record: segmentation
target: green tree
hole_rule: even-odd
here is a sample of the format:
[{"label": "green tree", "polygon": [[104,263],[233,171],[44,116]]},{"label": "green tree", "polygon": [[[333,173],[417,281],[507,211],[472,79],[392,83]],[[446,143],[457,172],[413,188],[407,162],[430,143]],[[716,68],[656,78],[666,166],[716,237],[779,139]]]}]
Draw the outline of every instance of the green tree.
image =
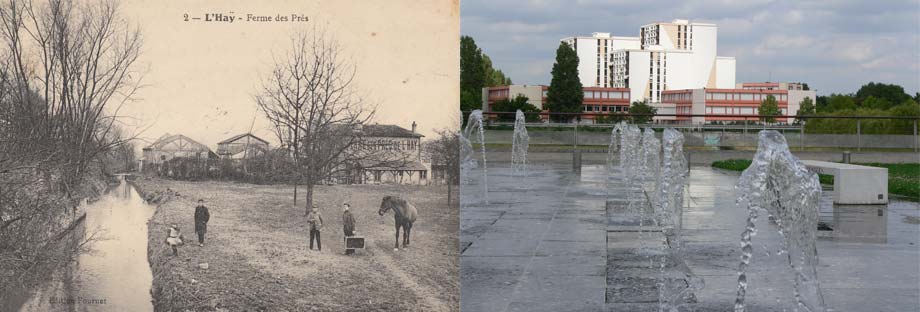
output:
[{"label": "green tree", "polygon": [[502,71],[494,68],[491,60],[488,56],[483,53],[482,57],[483,61],[483,72],[484,76],[485,86],[489,87],[511,85],[512,83],[511,79],[505,75]]},{"label": "green tree", "polygon": [[[542,111],[533,105],[528,103],[529,98],[523,95],[519,94],[511,100],[505,99],[494,102],[492,106],[492,111],[499,112],[509,112],[513,113],[520,109],[525,115],[525,120],[528,122],[536,122],[540,121],[539,113]],[[515,114],[502,114],[498,116],[498,120],[503,121],[515,121]]]},{"label": "green tree", "polygon": [[775,116],[781,115],[781,111],[778,105],[778,103],[773,95],[768,95],[766,99],[762,100],[757,113],[761,116],[761,120],[765,122],[771,122],[771,123],[776,121]]},{"label": "green tree", "polygon": [[[546,108],[551,112],[558,113],[579,113],[583,110],[582,105],[584,97],[583,89],[578,74],[578,66],[579,60],[575,52],[568,43],[562,42],[557,49],[556,54],[556,60],[552,69],[552,79],[547,94]],[[554,121],[567,121],[573,118],[570,116],[551,116]]]},{"label": "green tree", "polygon": [[816,98],[815,104],[816,112],[819,113],[828,111],[829,96],[825,96],[819,95]]},{"label": "green tree", "polygon": [[[891,116],[907,116],[920,117],[920,104],[912,99],[908,99],[898,105],[891,108],[886,111],[886,115]],[[886,120],[887,124],[886,134],[913,134],[913,120]]]},{"label": "green tree", "polygon": [[471,111],[477,109],[482,109],[482,100],[481,91],[477,92],[470,90],[461,90],[461,111]]},{"label": "green tree", "polygon": [[469,36],[462,36],[460,44],[460,78],[461,100],[461,110],[466,111],[482,108],[481,95],[482,89],[485,85],[483,66],[483,56],[481,51],[477,46],[473,38]]},{"label": "green tree", "polygon": [[[872,95],[871,95],[866,98],[862,100],[860,107],[865,108],[873,109],[886,110],[896,105],[883,98],[878,98]],[[909,96],[907,99],[910,100]]]},{"label": "green tree", "polygon": [[461,75],[460,79],[461,97],[461,110],[466,111],[478,109],[482,109],[482,88],[487,87],[509,85],[512,83],[510,78],[506,76],[501,70],[494,69],[491,60],[476,44],[473,38],[469,36],[462,36],[460,45],[461,53]]},{"label": "green tree", "polygon": [[[645,100],[633,102],[629,109],[629,114],[634,115],[652,115],[657,114],[657,108],[647,104]],[[636,124],[640,124],[649,123],[653,118],[653,116],[632,116],[632,121]]]},{"label": "green tree", "polygon": [[[816,111],[816,107],[810,97],[806,97],[798,104],[800,105],[799,109],[796,114],[797,117],[811,115],[815,115]],[[805,120],[800,118],[796,118],[796,122],[804,122]]]},{"label": "green tree", "polygon": [[860,107],[866,107],[868,106],[862,105],[864,101],[870,97],[873,97],[877,99],[882,99],[889,104],[889,106],[881,109],[887,109],[895,105],[902,103],[906,100],[911,99],[911,96],[904,91],[903,87],[893,84],[871,82],[864,85],[855,93],[856,103],[860,103]]},{"label": "green tree", "polygon": [[832,94],[828,100],[828,103],[826,107],[826,112],[835,112],[847,110],[855,110],[857,107],[855,101],[853,97],[849,95],[837,94]]}]

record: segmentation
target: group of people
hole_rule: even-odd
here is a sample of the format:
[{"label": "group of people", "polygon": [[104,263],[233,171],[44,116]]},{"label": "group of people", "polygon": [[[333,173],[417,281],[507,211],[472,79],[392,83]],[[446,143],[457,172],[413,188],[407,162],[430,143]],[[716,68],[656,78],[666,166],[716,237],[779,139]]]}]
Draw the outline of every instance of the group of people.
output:
[{"label": "group of people", "polygon": [[[316,242],[317,250],[321,252],[321,230],[324,222],[316,204],[313,204],[310,212],[307,217],[310,238],[309,249],[313,251],[314,241]],[[347,245],[347,238],[353,236],[355,231],[355,219],[350,210],[350,204],[344,202],[343,207],[343,215],[342,220],[344,236],[344,239]],[[352,254],[355,250],[346,248],[345,254]]]},{"label": "group of people", "polygon": [[[309,249],[313,251],[314,241],[316,242],[317,251],[321,251],[321,231],[324,222],[316,204],[313,204],[310,212],[307,217],[310,238]],[[204,204],[204,200],[199,198],[195,211],[194,217],[195,231],[198,237],[198,243],[199,247],[203,247],[208,224],[210,217],[209,209]],[[167,232],[166,243],[171,247],[174,256],[178,256],[178,247],[184,244],[184,238],[177,224],[172,224]],[[343,222],[344,239],[347,245],[347,238],[353,236],[355,232],[355,219],[350,210],[350,204],[344,202],[343,207]],[[345,255],[354,254],[354,249],[346,249]]]}]

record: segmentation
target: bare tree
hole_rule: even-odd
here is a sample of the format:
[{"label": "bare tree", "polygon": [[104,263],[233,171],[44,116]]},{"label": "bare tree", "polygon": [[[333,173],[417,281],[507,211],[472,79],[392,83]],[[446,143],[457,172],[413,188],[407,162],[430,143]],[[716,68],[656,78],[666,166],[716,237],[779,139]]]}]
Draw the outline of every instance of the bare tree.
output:
[{"label": "bare tree", "polygon": [[286,147],[291,155],[297,175],[294,193],[294,204],[297,205],[297,184],[306,186],[306,209],[312,206],[314,187],[339,175],[352,173],[364,160],[385,161],[379,154],[370,153],[362,137],[362,127],[374,116],[375,108],[367,104],[354,85],[355,66],[344,58],[338,42],[324,31],[315,28],[308,32],[299,32],[292,37],[289,49],[281,56],[276,56],[273,68],[268,78],[263,81],[260,94],[256,95],[256,102],[272,124],[282,146]]},{"label": "bare tree", "polygon": [[0,9],[0,39],[5,57],[2,67],[9,77],[10,91],[4,100],[12,114],[9,141],[15,146],[39,141],[55,148],[47,151],[49,158],[60,161],[65,172],[64,186],[68,193],[74,184],[79,183],[88,166],[99,154],[107,152],[111,147],[121,144],[123,140],[107,140],[116,120],[117,112],[138,91],[140,74],[133,69],[140,53],[141,39],[139,30],[130,28],[118,15],[118,7],[116,2],[106,0],[88,3],[69,0],[28,1],[7,0]]},{"label": "bare tree", "polygon": [[92,192],[88,179],[99,181],[102,171],[97,171],[107,153],[129,140],[115,128],[119,109],[131,99],[140,86],[140,73],[134,70],[141,44],[140,32],[118,16],[117,2],[106,0],[97,1],[53,0],[3,0],[0,4],[0,279],[11,282],[0,284],[0,298],[5,292],[5,287],[29,286],[27,282],[61,255],[73,255],[68,249],[80,249],[85,242],[74,245],[60,243],[80,220],[73,214],[76,201]]},{"label": "bare tree", "polygon": [[439,138],[429,143],[429,149],[432,159],[432,170],[436,167],[444,171],[444,179],[448,189],[448,194],[447,201],[449,205],[452,202],[454,185],[459,186],[460,178],[459,155],[460,147],[459,134],[458,130],[444,129],[437,131]]}]

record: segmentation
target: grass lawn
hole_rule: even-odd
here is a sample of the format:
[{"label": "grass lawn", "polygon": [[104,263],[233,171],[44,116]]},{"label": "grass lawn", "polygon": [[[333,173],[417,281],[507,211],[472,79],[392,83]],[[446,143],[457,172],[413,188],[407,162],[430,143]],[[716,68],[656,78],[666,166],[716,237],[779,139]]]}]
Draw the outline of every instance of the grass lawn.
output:
[{"label": "grass lawn", "polygon": [[[889,193],[894,194],[901,195],[915,201],[920,201],[920,163],[905,163],[899,164],[877,163],[854,163],[860,165],[888,168],[888,185]],[[750,165],[752,161],[747,159],[729,159],[731,160],[717,161],[713,162],[711,166],[717,168],[736,171],[743,171]],[[833,175],[827,175],[819,174],[819,179],[822,184],[834,184]]]}]

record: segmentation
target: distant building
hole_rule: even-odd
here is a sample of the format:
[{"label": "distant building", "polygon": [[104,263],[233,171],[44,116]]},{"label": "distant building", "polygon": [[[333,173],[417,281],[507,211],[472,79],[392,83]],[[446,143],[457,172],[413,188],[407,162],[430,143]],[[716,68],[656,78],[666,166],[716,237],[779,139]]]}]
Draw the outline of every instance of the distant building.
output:
[{"label": "distant building", "polygon": [[[630,96],[630,89],[622,88],[584,87],[583,113],[598,113],[627,112],[630,104],[629,100]],[[519,95],[525,95],[528,99],[528,103],[536,107],[541,110],[546,111],[544,107],[548,86],[544,85],[509,85],[483,88],[482,94],[483,112],[489,112],[493,111],[492,107],[495,102],[508,99],[512,99]],[[594,116],[588,115],[584,115],[581,120],[589,122],[594,119]]]},{"label": "distant building", "polygon": [[180,134],[173,135],[165,134],[153,143],[143,148],[143,157],[144,167],[151,165],[160,164],[175,158],[186,158],[191,159],[206,160],[210,158],[218,158],[217,154],[213,153],[207,146]]},{"label": "distant building", "polygon": [[650,105],[657,106],[661,101],[661,92],[668,90],[711,88],[735,88],[735,58],[717,56],[717,26],[713,24],[693,22],[678,19],[671,22],[658,22],[645,25],[639,29],[639,37],[617,37],[604,33],[596,33],[591,37],[568,37],[560,40],[572,44],[579,58],[579,77],[584,86],[627,88],[631,90],[629,102],[647,100]]},{"label": "distant building", "polygon": [[423,184],[427,183],[430,166],[422,163],[421,142],[422,135],[416,132],[416,125],[414,121],[410,130],[394,125],[386,125],[376,124],[363,126],[361,130],[363,134],[361,147],[368,151],[368,157],[359,161],[354,171],[354,180],[350,183],[388,183],[411,184]]},{"label": "distant building", "polygon": [[806,84],[801,83],[785,82],[747,82],[743,83],[737,83],[735,89],[756,90],[805,90],[805,91],[809,90]]},{"label": "distant building", "polygon": [[610,53],[617,50],[632,49],[640,49],[640,37],[627,37],[611,36],[610,33],[596,32],[589,37],[583,36],[577,36],[564,38],[560,41],[568,43],[575,50],[579,60],[578,68],[580,81],[584,87],[600,87],[602,88],[613,87],[611,78]]},{"label": "distant building", "polygon": [[242,159],[255,156],[262,155],[269,150],[269,143],[266,141],[250,133],[244,133],[232,137],[218,143],[217,153],[221,159]]},{"label": "distant building", "polygon": [[[762,101],[771,95],[776,99],[782,115],[795,115],[798,111],[801,103],[807,96],[814,102],[816,98],[816,92],[812,90],[781,89],[777,83],[766,83],[771,85],[764,88],[756,88],[751,85],[749,87],[732,89],[699,89],[669,90],[663,92],[661,106],[672,109],[678,114],[709,115],[715,115],[704,117],[656,117],[656,120],[674,120],[679,123],[701,124],[717,121],[734,121],[753,120],[742,116],[758,115],[758,110]],[[794,118],[776,120],[781,123],[792,123]],[[772,84],[776,84],[775,89]]]}]

